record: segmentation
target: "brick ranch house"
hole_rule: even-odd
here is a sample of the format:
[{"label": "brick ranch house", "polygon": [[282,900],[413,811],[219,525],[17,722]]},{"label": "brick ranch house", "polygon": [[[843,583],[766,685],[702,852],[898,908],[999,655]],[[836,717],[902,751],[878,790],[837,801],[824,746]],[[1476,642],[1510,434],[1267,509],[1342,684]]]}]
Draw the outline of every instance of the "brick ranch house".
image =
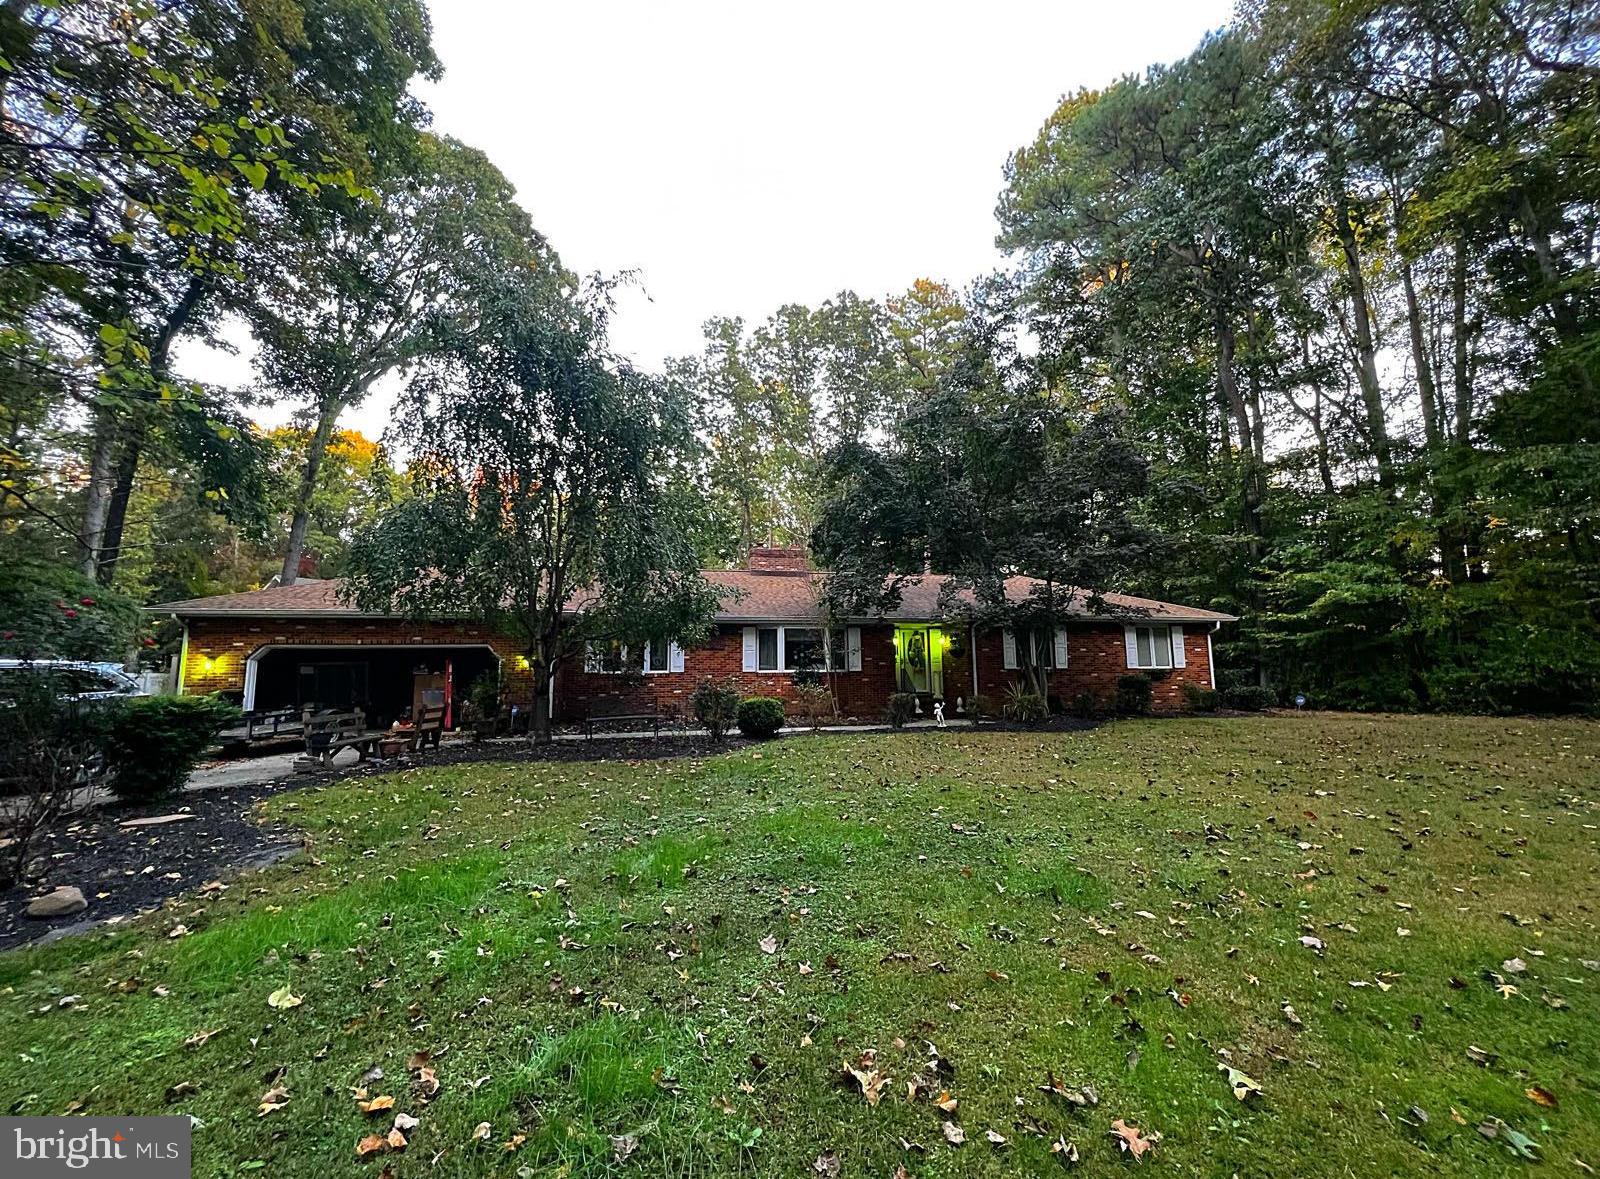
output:
[{"label": "brick ranch house", "polygon": [[[825,631],[818,593],[825,574],[809,569],[804,549],[753,549],[746,569],[704,572],[708,582],[729,588],[708,642],[687,651],[664,639],[640,645],[597,644],[559,668],[551,689],[553,717],[572,722],[594,713],[642,710],[687,714],[690,693],[703,677],[734,676],[745,693],[795,701],[796,671],[820,668],[844,715],[877,719],[896,690],[915,691],[925,711],[939,697],[952,713],[980,695],[996,701],[1017,675],[1016,635],[940,618],[937,606],[943,575],[929,575],[907,582],[900,606],[886,616],[848,620]],[[251,711],[304,706],[365,707],[372,722],[384,724],[412,704],[419,682],[448,691],[455,702],[476,677],[499,670],[504,702],[528,705],[533,681],[516,642],[470,622],[420,622],[362,612],[338,600],[338,582],[327,580],[162,604],[149,611],[176,618],[184,627],[178,690],[185,693],[225,692]],[[1183,684],[1214,687],[1211,636],[1230,614],[1108,593],[1101,614],[1077,601],[1056,633],[1033,635],[1038,660],[1048,667],[1051,695],[1068,704],[1087,690],[1102,706],[1110,701],[1120,676],[1139,669],[1152,677],[1154,707],[1171,711],[1183,706]],[[1020,599],[1030,579],[1014,578],[1007,590]]]}]

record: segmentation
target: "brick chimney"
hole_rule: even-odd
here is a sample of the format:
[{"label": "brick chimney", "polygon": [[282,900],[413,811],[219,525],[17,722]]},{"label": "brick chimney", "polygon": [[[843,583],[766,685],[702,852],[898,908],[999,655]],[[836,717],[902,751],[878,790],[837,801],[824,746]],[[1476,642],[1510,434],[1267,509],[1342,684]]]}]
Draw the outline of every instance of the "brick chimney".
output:
[{"label": "brick chimney", "polygon": [[747,562],[747,568],[754,571],[806,571],[809,567],[809,560],[807,550],[801,547],[754,547],[750,550]]}]

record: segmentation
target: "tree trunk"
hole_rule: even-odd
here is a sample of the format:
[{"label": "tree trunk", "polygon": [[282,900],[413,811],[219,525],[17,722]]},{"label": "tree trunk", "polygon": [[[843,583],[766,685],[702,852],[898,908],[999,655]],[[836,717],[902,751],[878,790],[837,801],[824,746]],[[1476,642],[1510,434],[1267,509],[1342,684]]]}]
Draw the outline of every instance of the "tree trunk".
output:
[{"label": "tree trunk", "polygon": [[1440,441],[1440,418],[1438,394],[1419,302],[1415,289],[1413,269],[1409,260],[1402,260],[1401,275],[1407,309],[1407,317],[1423,419],[1426,443],[1430,451],[1436,450]]},{"label": "tree trunk", "polygon": [[1456,241],[1452,269],[1452,335],[1453,357],[1454,418],[1452,433],[1455,444],[1464,447],[1470,445],[1473,404],[1472,382],[1469,367],[1469,327],[1467,319],[1467,270],[1466,243],[1459,236]]},{"label": "tree trunk", "polygon": [[118,462],[107,515],[97,574],[100,584],[108,586],[112,584],[121,554],[128,507],[142,452],[146,427],[141,414],[139,419],[129,422]]},{"label": "tree trunk", "polygon": [[119,431],[116,416],[108,406],[97,406],[94,412],[94,429],[82,525],[79,534],[79,569],[83,576],[90,579],[96,578],[115,477],[116,446]]},{"label": "tree trunk", "polygon": [[311,441],[294,503],[294,512],[279,583],[292,586],[297,581],[309,519],[309,515],[320,467],[339,415],[346,404],[343,399],[336,398],[323,406]]},{"label": "tree trunk", "polygon": [[1376,348],[1372,333],[1372,311],[1361,263],[1360,246],[1351,222],[1347,196],[1341,183],[1335,190],[1336,232],[1341,245],[1350,292],[1358,378],[1380,484],[1386,490],[1391,490],[1395,482],[1391,450],[1376,363]]},{"label": "tree trunk", "polygon": [[1260,457],[1256,452],[1256,434],[1252,427],[1248,407],[1239,389],[1235,367],[1236,340],[1234,330],[1219,307],[1214,325],[1218,353],[1217,362],[1219,385],[1236,425],[1239,446],[1244,458],[1242,490],[1245,519],[1254,537],[1259,538],[1263,535],[1261,512],[1265,491],[1260,469]]},{"label": "tree trunk", "polygon": [[549,712],[550,686],[553,674],[547,662],[534,651],[529,651],[528,656],[532,675],[533,698],[530,704],[530,718],[529,731],[534,744],[547,745],[553,742],[551,719]]},{"label": "tree trunk", "polygon": [[[120,555],[128,505],[149,424],[141,411],[134,411],[126,424],[115,480],[110,490],[110,500],[98,548],[96,575],[101,584],[110,585],[114,577],[116,563]],[[205,280],[194,275],[167,317],[151,346],[149,366],[152,379],[159,386],[167,377],[172,346],[191,321],[206,291]]]}]

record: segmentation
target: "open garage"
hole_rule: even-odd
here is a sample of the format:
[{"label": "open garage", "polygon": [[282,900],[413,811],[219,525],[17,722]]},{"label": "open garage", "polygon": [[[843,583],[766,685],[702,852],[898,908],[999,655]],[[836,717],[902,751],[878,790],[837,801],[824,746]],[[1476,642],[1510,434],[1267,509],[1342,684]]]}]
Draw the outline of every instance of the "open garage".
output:
[{"label": "open garage", "polygon": [[472,682],[484,674],[499,675],[499,657],[486,645],[369,645],[353,646],[267,645],[252,653],[246,661],[242,704],[246,710],[265,711],[290,707],[365,711],[369,725],[384,726],[420,703],[452,703],[453,722],[460,723],[459,706]]}]

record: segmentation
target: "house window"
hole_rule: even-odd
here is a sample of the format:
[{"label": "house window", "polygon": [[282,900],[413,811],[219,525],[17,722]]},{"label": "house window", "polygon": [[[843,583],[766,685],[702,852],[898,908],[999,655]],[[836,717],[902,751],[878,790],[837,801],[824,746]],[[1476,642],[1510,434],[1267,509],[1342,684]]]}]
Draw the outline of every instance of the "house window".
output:
[{"label": "house window", "polygon": [[618,640],[589,640],[586,645],[585,656],[585,670],[590,673],[609,674],[620,674],[628,669],[628,650],[627,645]]},{"label": "house window", "polygon": [[784,669],[790,671],[816,671],[825,669],[828,655],[824,642],[824,632],[818,628],[786,627],[784,637]]},{"label": "house window", "polygon": [[759,628],[757,634],[757,671],[779,671],[780,628]]},{"label": "house window", "polygon": [[1172,647],[1171,628],[1167,626],[1139,626],[1133,628],[1135,640],[1134,649],[1136,661],[1131,666],[1148,669],[1162,669],[1172,667]]},{"label": "house window", "polygon": [[1055,670],[1055,645],[1053,633],[1049,629],[1039,628],[1032,631],[1034,662],[1035,667],[1050,670]]},{"label": "house window", "polygon": [[666,637],[652,639],[645,645],[643,671],[647,673],[658,673],[670,671],[669,643]]}]

